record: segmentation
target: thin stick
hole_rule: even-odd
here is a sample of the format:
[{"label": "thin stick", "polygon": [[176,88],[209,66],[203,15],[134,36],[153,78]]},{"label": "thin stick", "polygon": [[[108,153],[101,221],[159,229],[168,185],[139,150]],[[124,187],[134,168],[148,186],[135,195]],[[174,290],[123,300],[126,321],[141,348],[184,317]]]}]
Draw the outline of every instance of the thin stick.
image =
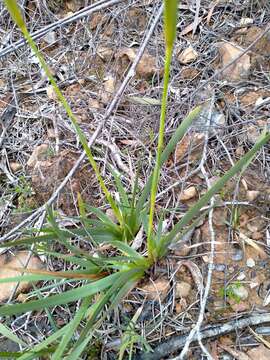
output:
[{"label": "thin stick", "polygon": [[[106,0],[102,0],[98,2],[88,6],[63,19],[61,19],[37,31],[30,34],[33,40],[37,40],[49,32],[58,28],[62,27],[82,18],[90,15],[95,12],[106,8],[107,7],[117,4],[124,0],[112,0],[108,1]],[[0,58],[10,53],[19,49],[27,44],[26,40],[22,38],[16,42],[4,48],[0,53]]]}]

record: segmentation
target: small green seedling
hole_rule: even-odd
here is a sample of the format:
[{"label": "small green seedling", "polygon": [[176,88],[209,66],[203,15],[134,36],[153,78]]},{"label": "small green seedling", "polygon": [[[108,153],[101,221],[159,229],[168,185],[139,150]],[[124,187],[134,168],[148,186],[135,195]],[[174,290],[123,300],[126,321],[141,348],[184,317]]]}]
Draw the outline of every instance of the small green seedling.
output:
[{"label": "small green seedling", "polygon": [[227,298],[236,302],[236,303],[240,303],[241,299],[241,297],[236,293],[235,289],[239,289],[242,286],[240,281],[237,281],[225,287],[222,287],[219,291],[219,296],[223,298]]}]

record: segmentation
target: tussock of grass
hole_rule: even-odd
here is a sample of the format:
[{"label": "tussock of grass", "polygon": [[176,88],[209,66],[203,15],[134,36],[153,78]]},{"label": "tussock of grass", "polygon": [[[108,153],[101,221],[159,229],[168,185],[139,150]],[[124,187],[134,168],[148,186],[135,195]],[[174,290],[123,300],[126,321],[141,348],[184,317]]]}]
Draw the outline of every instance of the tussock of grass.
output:
[{"label": "tussock of grass", "polygon": [[[250,151],[245,155],[201,197],[195,205],[189,209],[180,221],[173,226],[172,230],[165,234],[160,231],[162,227],[161,220],[157,220],[157,232],[154,225],[156,221],[155,211],[156,197],[161,167],[168,159],[179,140],[183,137],[193,121],[199,114],[201,110],[200,106],[194,109],[182,122],[172,136],[168,144],[164,148],[164,137],[170,68],[176,31],[178,0],[164,0],[165,63],[164,68],[164,79],[157,153],[154,169],[144,188],[138,191],[138,185],[134,186],[133,194],[127,193],[119,177],[112,170],[115,186],[120,196],[118,200],[114,198],[106,186],[101,175],[97,164],[87,143],[86,137],[78,124],[70,106],[57,85],[42,55],[38,50],[26,27],[15,0],[6,0],[5,4],[13,19],[24,35],[50,81],[57,96],[67,113],[76,131],[82,146],[95,173],[108,204],[112,209],[117,220],[117,223],[100,210],[83,203],[79,194],[78,199],[80,213],[79,220],[81,225],[71,229],[60,228],[53,213],[49,208],[48,215],[49,226],[43,228],[40,236],[32,236],[4,245],[6,246],[42,244],[44,253],[49,254],[48,245],[57,240],[70,255],[65,255],[65,261],[77,265],[77,270],[55,274],[51,272],[29,273],[10,279],[1,279],[0,282],[28,280],[34,282],[53,279],[57,282],[59,278],[63,280],[70,278],[84,280],[79,287],[48,297],[44,297],[21,304],[0,306],[0,316],[8,316],[48,308],[81,300],[80,306],[71,322],[55,332],[44,341],[25,352],[19,359],[24,360],[33,358],[33,354],[37,354],[42,351],[51,352],[51,346],[54,346],[51,359],[58,360],[65,358],[74,360],[80,358],[103,319],[103,310],[106,305],[108,311],[116,307],[127,294],[145,274],[157,260],[166,255],[168,246],[196,220],[201,210],[217,192],[221,190],[226,182],[247,166],[259,150],[270,138],[270,133],[264,132]],[[83,238],[94,245],[108,244],[114,249],[113,256],[92,256],[71,244],[70,240],[77,237]],[[142,255],[131,247],[131,243],[142,226],[147,240],[147,254]],[[130,335],[124,334],[123,342],[127,346],[139,340],[134,334]],[[84,325],[78,338],[74,339],[74,334],[83,321]],[[0,327],[0,332],[6,336],[10,336],[9,330]],[[97,219],[89,219],[87,215],[90,211]],[[120,351],[120,358],[123,354],[124,344]],[[61,257],[61,254],[53,253],[52,256]]]}]

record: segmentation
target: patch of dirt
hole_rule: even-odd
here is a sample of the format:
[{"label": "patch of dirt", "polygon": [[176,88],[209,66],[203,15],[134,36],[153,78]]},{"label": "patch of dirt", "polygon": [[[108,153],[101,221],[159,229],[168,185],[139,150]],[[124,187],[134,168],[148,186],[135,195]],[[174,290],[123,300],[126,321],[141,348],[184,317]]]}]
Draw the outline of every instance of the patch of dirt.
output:
[{"label": "patch of dirt", "polygon": [[[48,200],[66,176],[76,162],[78,154],[68,150],[64,150],[56,156],[53,156],[45,160],[38,161],[35,166],[34,169],[30,170],[31,182],[34,194],[33,197],[35,201],[40,206]],[[99,202],[95,194],[97,190],[97,183],[93,172],[91,169],[90,165],[86,164],[79,169],[75,175],[60,194],[57,200],[57,207],[63,211],[67,216],[77,215],[77,194],[80,193],[84,201],[92,206],[96,206]]]}]

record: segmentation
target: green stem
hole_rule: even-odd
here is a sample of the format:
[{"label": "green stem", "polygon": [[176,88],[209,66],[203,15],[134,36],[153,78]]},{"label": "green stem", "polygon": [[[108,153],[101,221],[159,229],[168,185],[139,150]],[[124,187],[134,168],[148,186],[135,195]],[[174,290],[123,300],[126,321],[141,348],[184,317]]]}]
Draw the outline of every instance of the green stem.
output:
[{"label": "green stem", "polygon": [[150,207],[148,227],[147,242],[149,260],[152,262],[156,260],[155,246],[152,234],[153,232],[153,224],[156,198],[159,179],[161,167],[161,159],[164,143],[165,122],[166,118],[166,110],[167,106],[168,90],[170,71],[171,60],[172,58],[173,46],[171,46],[166,48],[165,60],[164,73],[164,82],[161,107],[160,122],[158,142],[157,155],[156,161],[153,174],[150,197]]}]

